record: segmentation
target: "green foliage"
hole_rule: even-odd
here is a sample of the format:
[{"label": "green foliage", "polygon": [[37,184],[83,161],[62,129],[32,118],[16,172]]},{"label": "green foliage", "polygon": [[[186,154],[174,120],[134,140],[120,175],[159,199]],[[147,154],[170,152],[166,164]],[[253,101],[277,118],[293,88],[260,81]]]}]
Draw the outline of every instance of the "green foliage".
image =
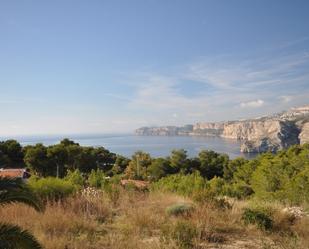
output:
[{"label": "green foliage", "polygon": [[208,188],[203,189],[203,190],[195,192],[192,197],[195,202],[202,204],[206,204],[210,205],[214,208],[222,210],[232,208],[232,205],[223,197],[217,197],[215,193]]},{"label": "green foliage", "polygon": [[194,195],[199,199],[225,195],[240,198],[256,197],[263,199],[272,199],[299,205],[304,202],[309,202],[309,144],[291,146],[288,150],[282,150],[275,154],[267,153],[261,154],[252,160],[237,158],[230,161],[227,155],[205,150],[200,152],[198,157],[188,159],[186,150],[173,150],[168,158],[153,158],[147,153],[139,151],[134,154],[131,159],[112,153],[102,147],[84,147],[68,139],[64,139],[58,144],[47,147],[41,144],[22,147],[17,141],[11,139],[0,143],[0,166],[20,167],[25,165],[30,168],[32,172],[42,177],[59,176],[75,187],[84,185],[83,176],[89,174],[88,182],[91,186],[100,187],[105,184],[104,175],[113,176],[112,179],[119,179],[123,177],[131,179],[143,180],[155,182],[153,188],[176,192],[183,195]]},{"label": "green foliage", "polygon": [[228,196],[235,197],[239,199],[243,199],[248,197],[254,194],[254,192],[252,188],[249,184],[243,183],[245,182],[240,181],[235,183],[226,185],[226,193]]},{"label": "green foliage", "polygon": [[258,159],[255,159],[251,160],[246,162],[246,163],[238,165],[240,166],[236,168],[234,173],[233,174],[233,182],[241,182],[245,184],[250,185],[251,183],[251,179],[252,175],[259,164],[259,160]]},{"label": "green foliage", "polygon": [[177,243],[180,248],[192,248],[194,245],[194,241],[198,234],[197,228],[189,221],[183,220],[179,220],[173,226],[169,228],[169,232],[167,232],[171,239],[173,239]]},{"label": "green foliage", "polygon": [[7,141],[0,142],[0,166],[4,167],[6,166],[15,167],[19,167],[23,165],[23,154],[21,145],[15,140],[5,140]]},{"label": "green foliage", "polygon": [[80,169],[75,169],[77,170],[71,171],[69,170],[65,178],[64,179],[69,182],[73,185],[77,187],[77,188],[81,188],[84,184],[84,178],[82,174],[79,170]]},{"label": "green foliage", "polygon": [[[115,164],[116,158],[116,154],[112,153],[108,150],[103,147],[98,147],[94,148],[90,147],[92,151],[92,153],[91,153],[97,167],[97,168],[101,170],[106,174],[111,171],[114,164]],[[85,172],[90,172],[90,171],[95,168],[90,168]],[[123,162],[124,164],[126,163],[124,162]]]},{"label": "green foliage", "polygon": [[306,168],[293,177],[289,183],[287,183],[287,189],[288,197],[291,201],[291,202],[296,204],[309,203],[309,166],[306,167]]},{"label": "green foliage", "polygon": [[25,164],[31,169],[39,175],[42,176],[46,176],[51,175],[55,176],[56,174],[56,168],[50,167],[50,162],[47,156],[47,151],[46,147],[42,144],[37,144],[33,146],[28,146],[24,148],[25,157],[24,158]]},{"label": "green foliage", "polygon": [[[66,172],[71,172],[77,170],[84,173],[90,173],[92,169],[102,169],[105,173],[110,171],[116,159],[116,155],[101,147],[84,147],[68,139],[64,139],[58,144],[46,147],[42,144],[38,144],[33,146],[26,146],[23,150],[25,164],[40,176],[58,176],[62,178],[65,177]],[[0,151],[0,162],[5,159],[1,154],[1,148]]]},{"label": "green foliage", "polygon": [[221,196],[226,194],[227,192],[226,187],[226,183],[223,178],[218,177],[214,177],[214,178],[207,182],[206,183],[204,187],[205,188],[197,189],[193,192],[192,197],[195,201],[201,203],[208,202],[212,202],[216,201],[216,196]]},{"label": "green foliage", "polygon": [[130,159],[127,158],[123,156],[119,155],[117,155],[115,161],[115,162],[111,170],[111,171],[113,175],[120,174],[124,173],[125,170],[128,166],[130,162]]},{"label": "green foliage", "polygon": [[245,224],[254,224],[258,226],[258,228],[262,229],[263,230],[271,230],[273,226],[273,220],[270,214],[261,209],[256,209],[246,208],[243,213],[242,216],[242,220],[243,220]]},{"label": "green foliage", "polygon": [[190,215],[190,214],[194,209],[194,207],[189,203],[178,203],[171,206],[167,207],[166,212],[168,215],[175,216],[186,216]]},{"label": "green foliage", "polygon": [[[83,151],[82,152],[82,147],[77,144],[74,143],[74,144],[69,143],[69,144],[65,146],[65,148],[67,155],[66,166],[68,170],[74,170],[78,168],[81,163],[81,155]],[[67,144],[66,142],[65,144]]]},{"label": "green foliage", "polygon": [[[260,155],[252,160],[247,160],[239,158],[229,161],[222,155],[209,151],[202,151],[199,156],[200,163],[199,170],[192,174],[176,174],[164,177],[152,185],[153,189],[158,189],[176,192],[183,195],[193,195],[196,201],[205,201],[215,197],[227,195],[241,199],[253,196],[262,199],[270,199],[299,204],[309,201],[309,145],[296,145],[287,150],[281,151],[276,154],[266,153]],[[162,168],[156,166],[157,176],[162,177],[163,173]],[[203,176],[211,178],[206,182]],[[216,176],[222,173],[224,178]],[[186,159],[186,162],[191,162],[191,160]],[[189,166],[192,168],[199,164],[195,164],[195,166]]]},{"label": "green foliage", "polygon": [[52,165],[55,165],[56,169],[56,176],[63,177],[64,177],[65,173],[65,165],[67,161],[68,157],[68,155],[65,147],[63,144],[59,144],[57,145],[49,146],[47,149],[47,156],[49,160]]},{"label": "green foliage", "polygon": [[177,172],[184,173],[189,173],[190,171],[188,162],[187,157],[187,151],[183,150],[185,149],[182,149],[178,150],[173,150],[169,159],[172,173],[179,173]]},{"label": "green foliage", "polygon": [[234,175],[235,172],[245,164],[248,162],[247,160],[241,157],[237,158],[233,160],[231,160],[226,164],[224,165],[223,172],[223,178],[228,181],[231,181],[233,179]]},{"label": "green foliage", "polygon": [[97,188],[100,188],[104,186],[105,180],[105,175],[103,171],[99,169],[95,170],[92,170],[88,177],[88,182],[89,186]]},{"label": "green foliage", "polygon": [[42,178],[38,179],[31,177],[29,180],[28,184],[31,190],[38,195],[41,199],[45,200],[49,199],[56,200],[62,199],[71,195],[75,193],[77,189],[77,187],[70,182],[65,180],[53,177]]},{"label": "green foliage", "polygon": [[252,175],[251,184],[256,196],[260,198],[267,199],[286,200],[292,203],[296,204],[309,200],[309,179],[308,175],[309,161],[309,150],[307,146],[293,146],[289,149],[281,152],[276,156],[262,155],[259,159],[259,164]]},{"label": "green foliage", "polygon": [[223,170],[228,164],[229,160],[228,156],[224,154],[220,154],[213,151],[205,150],[204,150],[199,153],[200,167],[199,169],[202,176],[208,179],[211,179],[216,176],[221,177],[223,176]]},{"label": "green foliage", "polygon": [[217,177],[215,177],[208,181],[207,186],[209,190],[217,196],[218,195],[224,195],[225,193],[225,184],[226,184],[223,178]]},{"label": "green foliage", "polygon": [[117,206],[119,204],[120,196],[120,189],[119,185],[113,184],[107,184],[104,188],[105,194],[106,192],[111,202],[114,206]]},{"label": "green foliage", "polygon": [[207,203],[211,202],[215,199],[215,195],[209,188],[206,188],[196,191],[192,194],[192,198],[195,202],[200,203]]},{"label": "green foliage", "polygon": [[150,177],[151,180],[155,180],[156,181],[165,176],[171,172],[171,168],[170,163],[167,159],[161,158],[156,158],[158,159],[154,159],[151,164],[148,168],[148,173]]},{"label": "green foliage", "polygon": [[125,171],[126,177],[130,179],[141,180],[145,180],[148,178],[147,171],[148,168],[151,164],[152,160],[150,154],[142,152],[143,151],[138,151],[133,155],[131,160],[128,166]]},{"label": "green foliage", "polygon": [[61,142],[60,140],[60,145],[67,147],[65,146],[75,145],[79,146],[79,144],[74,142],[74,141],[71,140],[67,138],[64,138]]},{"label": "green foliage", "polygon": [[179,194],[188,196],[193,194],[194,192],[202,190],[206,185],[206,180],[202,177],[200,176],[199,172],[196,172],[189,175],[177,174],[171,175],[160,179],[159,181],[152,184],[152,189],[157,190],[161,190],[166,191],[175,192]]}]

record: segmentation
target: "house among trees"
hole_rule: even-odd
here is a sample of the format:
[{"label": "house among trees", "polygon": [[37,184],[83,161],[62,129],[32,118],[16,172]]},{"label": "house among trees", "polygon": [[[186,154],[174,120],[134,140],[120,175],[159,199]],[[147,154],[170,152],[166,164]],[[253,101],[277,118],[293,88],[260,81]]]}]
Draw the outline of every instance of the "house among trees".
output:
[{"label": "house among trees", "polygon": [[16,178],[20,178],[25,181],[26,180],[29,178],[30,178],[31,174],[29,173],[28,169],[21,168],[17,169],[9,168],[3,169],[5,168],[1,168],[0,171],[0,177]]}]

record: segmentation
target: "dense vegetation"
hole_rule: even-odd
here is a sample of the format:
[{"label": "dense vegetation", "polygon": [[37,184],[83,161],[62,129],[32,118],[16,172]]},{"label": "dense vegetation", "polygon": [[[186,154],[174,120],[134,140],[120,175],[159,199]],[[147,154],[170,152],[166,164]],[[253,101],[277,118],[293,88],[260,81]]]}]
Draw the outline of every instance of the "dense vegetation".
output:
[{"label": "dense vegetation", "polygon": [[[27,185],[46,205],[45,214],[37,214],[21,206],[0,209],[0,221],[5,222],[14,221],[24,229],[30,230],[46,248],[70,249],[93,248],[210,248],[214,244],[221,243],[220,248],[225,242],[232,248],[309,248],[309,217],[306,213],[309,203],[309,144],[293,146],[276,154],[264,153],[251,160],[241,158],[231,159],[226,155],[207,150],[201,151],[196,158],[189,158],[185,150],[174,150],[167,158],[153,158],[147,153],[139,151],[129,158],[114,154],[102,147],[84,147],[66,138],[58,144],[47,147],[41,144],[22,147],[17,141],[11,140],[0,143],[0,167],[28,167],[33,174]],[[120,179],[132,179],[150,182],[149,191],[137,190],[134,186],[120,187]],[[240,239],[246,244],[239,244]]]},{"label": "dense vegetation", "polygon": [[47,147],[41,144],[31,145],[23,147],[15,140],[10,140],[0,143],[0,167],[17,167],[26,166],[36,175],[40,177],[53,177],[57,176],[67,182],[71,182],[75,187],[62,183],[60,179],[56,180],[50,178],[31,181],[33,186],[56,185],[67,193],[71,193],[78,186],[88,185],[95,187],[102,187],[107,176],[116,179],[124,178],[151,181],[153,188],[159,188],[185,195],[201,195],[201,191],[206,196],[229,196],[241,199],[254,196],[261,199],[271,199],[298,204],[309,201],[309,147],[308,143],[302,146],[296,145],[275,154],[267,153],[262,154],[251,160],[247,160],[243,158],[230,159],[227,155],[205,150],[201,151],[196,158],[188,158],[186,150],[173,150],[168,158],[153,158],[147,153],[140,151],[136,152],[130,159],[110,152],[102,147],[85,147],[65,138],[58,144]]}]

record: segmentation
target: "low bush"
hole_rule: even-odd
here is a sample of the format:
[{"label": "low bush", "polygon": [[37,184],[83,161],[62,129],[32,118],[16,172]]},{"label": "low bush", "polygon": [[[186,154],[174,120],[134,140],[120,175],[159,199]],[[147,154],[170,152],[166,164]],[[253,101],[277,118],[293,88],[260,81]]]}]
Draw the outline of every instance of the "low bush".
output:
[{"label": "low bush", "polygon": [[88,177],[88,182],[89,186],[97,188],[99,188],[103,187],[106,180],[105,179],[105,175],[103,171],[99,169],[98,168],[95,172],[95,170],[91,170],[91,171]]},{"label": "low bush", "polygon": [[232,203],[231,205],[229,201],[228,203],[228,200],[224,198],[215,198],[212,203],[215,208],[223,210],[227,209],[231,209],[232,207]]},{"label": "low bush", "polygon": [[212,192],[215,196],[224,195],[225,195],[226,191],[226,183],[223,178],[217,177],[215,177],[213,178],[207,182],[207,187],[211,193]]},{"label": "low bush", "polygon": [[84,178],[82,174],[79,169],[77,169],[73,171],[68,171],[68,172],[65,178],[64,179],[68,182],[69,182],[75,186],[79,188],[83,188],[82,187],[84,184]]},{"label": "low bush", "polygon": [[216,209],[220,209],[222,210],[227,209],[231,209],[232,207],[232,205],[223,197],[216,197],[216,196],[213,192],[208,189],[206,189],[202,191],[199,191],[193,194],[193,200],[199,204],[207,204]]},{"label": "low bush", "polygon": [[180,249],[181,248],[185,249],[194,247],[194,242],[198,235],[198,232],[196,226],[189,221],[183,220],[178,220],[176,223],[163,226],[161,229],[161,240],[167,242],[171,240],[176,242]]},{"label": "low bush", "polygon": [[108,184],[104,187],[104,191],[108,196],[113,206],[117,206],[119,204],[120,196],[120,189],[119,185],[113,184]]},{"label": "low bush", "polygon": [[228,190],[227,195],[233,197],[237,198],[238,199],[244,199],[254,194],[254,192],[251,186],[243,182],[237,182],[239,183],[232,184]]},{"label": "low bush", "polygon": [[168,215],[175,216],[189,216],[190,214],[194,209],[195,208],[191,205],[193,204],[185,203],[178,203],[171,206],[167,207],[166,212]]},{"label": "low bush", "polygon": [[176,174],[172,175],[162,178],[157,182],[153,183],[152,188],[154,190],[164,191],[175,192],[179,194],[187,196],[191,195],[195,192],[199,191],[205,188],[206,184],[206,180],[197,172],[196,172],[189,175],[180,174]]},{"label": "low bush", "polygon": [[171,231],[171,238],[176,241],[177,244],[182,248],[192,248],[194,244],[194,240],[197,236],[198,233],[196,228],[191,222],[187,221],[178,221],[173,227]]},{"label": "low bush", "polygon": [[31,178],[29,181],[29,186],[38,196],[44,200],[49,200],[47,199],[56,200],[62,199],[69,196],[73,194],[77,191],[78,188],[70,182],[62,179],[52,177],[49,177],[45,178],[39,178],[41,179]]},{"label": "low bush", "polygon": [[264,211],[261,209],[256,209],[246,208],[243,213],[242,216],[242,220],[243,220],[245,224],[254,224],[258,226],[258,228],[262,229],[263,230],[271,230],[273,227],[273,219],[270,214],[265,211]]},{"label": "low bush", "polygon": [[201,189],[203,190],[196,191],[192,194],[192,198],[195,202],[200,203],[206,203],[210,202],[215,198],[215,194],[211,191],[210,190],[209,188],[204,188],[206,189]]}]

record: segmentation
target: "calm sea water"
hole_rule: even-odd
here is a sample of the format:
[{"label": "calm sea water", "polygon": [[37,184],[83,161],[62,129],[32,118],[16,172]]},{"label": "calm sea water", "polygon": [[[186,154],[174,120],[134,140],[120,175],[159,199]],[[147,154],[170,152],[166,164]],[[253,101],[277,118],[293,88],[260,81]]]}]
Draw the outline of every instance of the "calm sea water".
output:
[{"label": "calm sea water", "polygon": [[240,152],[240,142],[234,140],[215,137],[202,137],[180,136],[139,136],[127,134],[116,134],[114,135],[102,135],[80,136],[69,136],[49,137],[45,136],[35,137],[21,137],[15,138],[24,145],[42,143],[46,145],[50,145],[58,143],[63,137],[67,137],[84,146],[102,146],[115,153],[130,157],[136,151],[141,150],[150,153],[152,156],[157,157],[161,156],[163,157],[168,156],[173,149],[185,149],[190,157],[196,156],[201,150],[205,149],[227,154],[232,158],[240,156],[248,158],[254,157],[254,155],[245,154]]}]

